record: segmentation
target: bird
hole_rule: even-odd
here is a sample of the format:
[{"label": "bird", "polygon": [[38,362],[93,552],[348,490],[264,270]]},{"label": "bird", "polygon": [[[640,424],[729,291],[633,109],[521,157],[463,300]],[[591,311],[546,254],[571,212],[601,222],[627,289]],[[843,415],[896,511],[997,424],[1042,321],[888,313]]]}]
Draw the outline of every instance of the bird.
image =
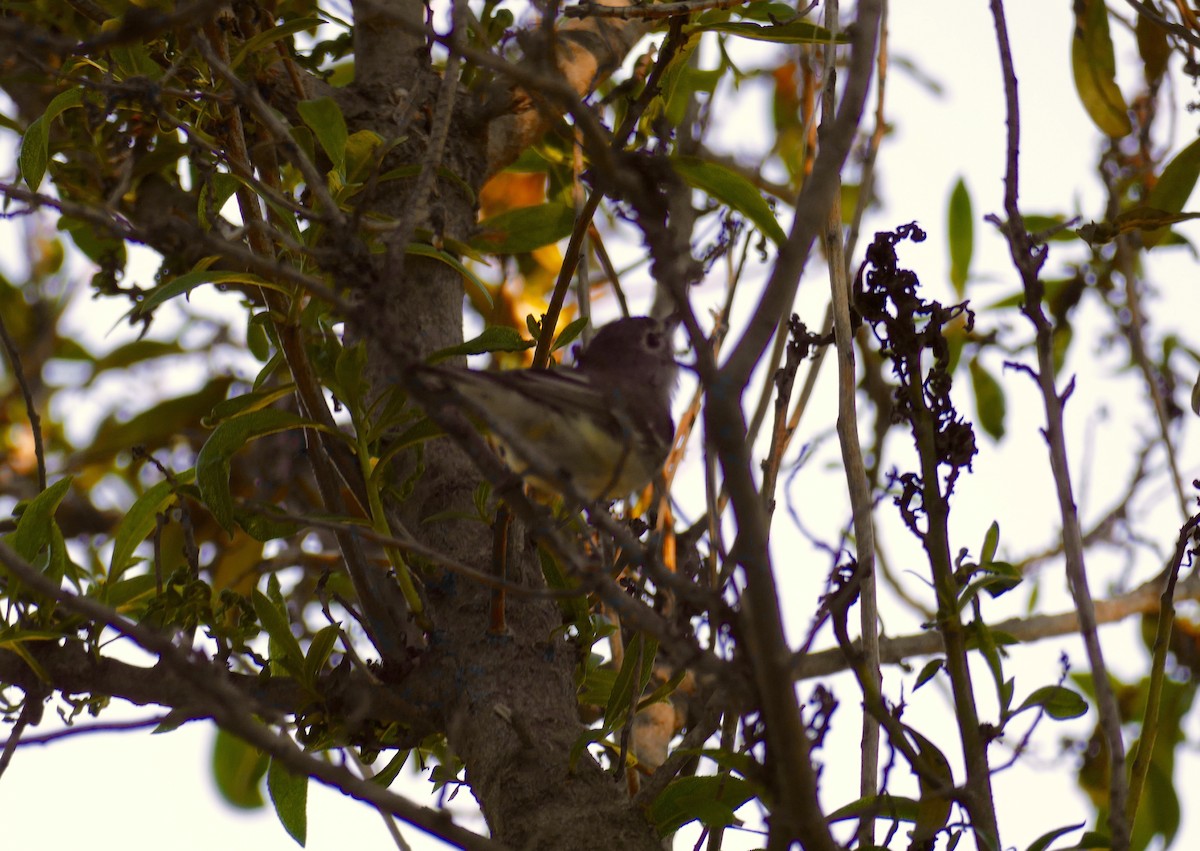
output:
[{"label": "bird", "polygon": [[648,317],[627,317],[601,327],[570,368],[485,371],[439,366],[423,366],[417,377],[428,390],[451,394],[490,430],[505,463],[537,488],[563,494],[565,483],[574,494],[588,501],[612,501],[644,488],[662,468],[675,437],[671,403],[678,371],[672,344],[675,322]]}]

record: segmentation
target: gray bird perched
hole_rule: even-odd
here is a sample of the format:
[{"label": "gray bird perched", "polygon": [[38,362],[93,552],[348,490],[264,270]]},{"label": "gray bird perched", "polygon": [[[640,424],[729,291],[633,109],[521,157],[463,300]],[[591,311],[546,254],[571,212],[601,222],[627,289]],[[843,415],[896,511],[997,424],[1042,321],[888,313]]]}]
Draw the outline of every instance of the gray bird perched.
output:
[{"label": "gray bird perched", "polygon": [[[479,416],[497,438],[507,465],[524,475],[528,464],[553,472],[587,500],[612,500],[646,486],[666,461],[675,433],[670,406],[677,373],[671,342],[674,324],[644,316],[618,320],[599,329],[589,346],[578,355],[575,367],[549,370],[524,369],[495,372],[439,367],[422,367],[417,376],[430,390],[457,393],[466,409]],[[556,482],[529,475],[534,484],[557,491]]]}]

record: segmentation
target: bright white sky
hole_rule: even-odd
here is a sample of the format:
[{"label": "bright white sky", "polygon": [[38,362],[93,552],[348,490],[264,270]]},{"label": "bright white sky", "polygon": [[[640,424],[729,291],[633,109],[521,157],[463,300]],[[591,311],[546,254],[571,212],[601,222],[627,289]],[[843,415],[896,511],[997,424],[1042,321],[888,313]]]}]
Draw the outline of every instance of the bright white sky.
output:
[{"label": "bright white sky", "polygon": [[[948,194],[959,174],[966,177],[975,207],[977,244],[971,295],[977,304],[989,304],[1017,288],[1002,242],[980,218],[1001,208],[1004,119],[994,36],[986,0],[913,0],[892,3],[891,52],[896,60],[910,61],[944,90],[939,97],[899,67],[892,70],[887,101],[895,136],[886,142],[878,165],[885,208],[870,215],[863,236],[915,219],[931,234],[925,245],[902,247],[902,263],[916,270],[933,296],[949,301],[944,223]],[[269,809],[248,813],[233,812],[217,798],[208,770],[213,730],[197,723],[154,739],[144,732],[86,737],[20,750],[0,785],[6,848],[88,847],[104,851],[157,849],[166,841],[176,851],[210,851],[213,847],[281,851],[295,847]],[[1092,219],[1101,195],[1091,174],[1100,139],[1075,97],[1068,61],[1073,22],[1070,4],[1012,0],[1007,11],[1021,89],[1023,132],[1023,206],[1030,212],[1074,207]],[[1057,514],[1037,427],[1043,422],[1029,381],[1008,375],[1010,438],[999,448],[982,438],[974,475],[963,480],[955,510],[955,545],[977,549],[990,522],[1000,520],[1003,554],[1015,560],[1050,544]],[[1078,500],[1086,518],[1101,514],[1124,485],[1132,459],[1132,426],[1120,406],[1092,422],[1083,422],[1081,412],[1093,410],[1094,402],[1129,390],[1128,377],[1115,375],[1118,365],[1080,323],[1070,369],[1079,371],[1079,384],[1069,409],[1077,481],[1091,484]],[[1057,752],[1059,737],[1087,735],[1092,716],[1079,723],[1043,727],[1033,751],[1019,767],[995,778],[1004,840],[1008,847],[1024,848],[1045,830],[1089,820],[1088,808],[1074,787],[1074,757]],[[310,788],[308,848],[393,849],[383,822],[363,806],[314,784]],[[811,558],[803,540],[780,536],[775,556],[794,638],[801,637],[828,568],[827,557]],[[824,535],[845,521],[834,479],[814,462],[780,493],[779,530],[789,529],[785,503],[793,504],[807,527]],[[857,732],[852,691],[844,691],[839,733],[826,752],[825,795],[832,806],[854,797]],[[1011,663],[1019,695],[1054,680],[1059,650],[1067,650],[1077,671],[1084,668],[1078,642],[1059,640],[1016,650]],[[1194,260],[1179,250],[1155,259],[1156,278],[1177,322],[1193,315]],[[743,91],[725,129],[729,149],[753,157],[763,135],[742,128],[760,126],[770,113],[766,92]],[[914,696],[906,719],[955,754],[944,695],[929,686]],[[1145,656],[1134,625],[1105,629],[1104,641],[1117,674],[1141,671]],[[1143,506],[1161,548],[1173,541],[1178,522],[1169,493],[1157,492]],[[1049,612],[1069,608],[1059,568],[1050,567],[1041,578],[1039,598]],[[822,313],[828,285],[816,276],[802,287],[800,315],[814,325]],[[894,524],[881,530],[899,572],[916,552]],[[884,615],[889,634],[907,634],[918,627],[912,615],[892,607]],[[1121,564],[1101,556],[1093,560],[1095,592],[1118,575]],[[1184,832],[1177,847],[1200,847],[1200,827],[1185,803]],[[827,413],[808,418],[806,441],[829,433],[834,415]],[[824,379],[813,412],[833,412],[830,373]],[[726,849],[759,848],[759,836],[732,833]],[[1065,258],[1080,257],[1082,248],[1054,246],[1050,275]],[[443,847],[408,827],[401,830],[415,849]],[[1194,138],[1197,119],[1180,110],[1178,138]],[[1158,570],[1153,557],[1138,565],[1129,584],[1140,582]],[[1185,480],[1196,475],[1195,447],[1184,442]],[[1006,610],[996,617],[1020,613],[1029,596],[1021,590]],[[111,326],[95,319],[100,306],[88,301],[89,328]],[[104,720],[146,717],[141,710],[105,714]],[[818,458],[831,461],[837,443],[828,439]],[[1131,54],[1128,39],[1118,43],[1118,65]],[[692,847],[696,831],[684,832],[675,847]],[[742,57],[752,59],[769,48],[751,43]],[[417,777],[406,784],[416,794],[428,785]],[[474,808],[469,798],[451,808],[464,814]],[[969,394],[961,394],[961,409],[972,411]],[[1176,774],[1196,769],[1190,756]],[[989,706],[983,678],[979,703]],[[61,816],[47,823],[50,806]],[[1179,792],[1196,795],[1185,782]]]}]

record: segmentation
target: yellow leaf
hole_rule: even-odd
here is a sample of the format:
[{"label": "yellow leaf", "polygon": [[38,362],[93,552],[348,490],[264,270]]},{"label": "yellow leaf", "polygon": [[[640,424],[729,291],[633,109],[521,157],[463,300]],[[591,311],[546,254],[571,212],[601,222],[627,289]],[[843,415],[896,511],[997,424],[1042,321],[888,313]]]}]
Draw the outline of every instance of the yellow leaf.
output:
[{"label": "yellow leaf", "polygon": [[1076,87],[1083,105],[1089,116],[1100,130],[1111,137],[1121,137],[1130,133],[1132,129],[1125,100],[1115,81],[1116,72],[1113,46],[1109,32],[1108,13],[1104,0],[1080,0],[1076,5],[1077,14],[1076,27],[1072,43],[1072,68]]}]

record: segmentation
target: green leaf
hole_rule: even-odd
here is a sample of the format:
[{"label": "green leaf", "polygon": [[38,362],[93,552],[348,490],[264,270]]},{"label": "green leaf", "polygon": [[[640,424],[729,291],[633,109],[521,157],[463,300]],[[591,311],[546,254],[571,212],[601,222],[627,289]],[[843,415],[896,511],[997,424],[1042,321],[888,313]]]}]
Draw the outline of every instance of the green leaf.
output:
[{"label": "green leaf", "polygon": [[1009,678],[1003,680],[999,685],[998,692],[998,696],[1000,707],[1000,714],[1001,718],[1005,718],[1010,717],[1010,711],[1013,697],[1015,690],[1015,678]]},{"label": "green leaf", "polygon": [[230,67],[234,69],[238,68],[248,55],[258,51],[267,46],[301,31],[312,30],[324,23],[324,19],[317,17],[303,17],[289,21],[285,21],[265,29],[244,42],[230,61]]},{"label": "green leaf", "polygon": [[295,385],[289,381],[254,390],[223,400],[212,406],[211,411],[200,420],[205,427],[214,428],[224,421],[233,419],[246,413],[266,408],[282,399],[292,396],[295,392]]},{"label": "green leaf", "polygon": [[235,193],[241,182],[239,178],[231,174],[223,172],[219,172],[212,175],[203,183],[197,202],[197,214],[199,223],[207,230],[212,228],[221,210],[229,199]]},{"label": "green leaf", "polygon": [[1069,221],[1064,214],[1030,214],[1023,217],[1028,231],[1050,241],[1056,241],[1067,242],[1073,240],[1074,236],[1069,228],[1062,227]]},{"label": "green leaf", "polygon": [[552,351],[557,351],[569,345],[577,339],[587,325],[589,320],[585,317],[579,317],[568,324],[554,341]]},{"label": "green leaf", "polygon": [[753,785],[744,779],[728,775],[703,775],[678,778],[670,783],[662,793],[650,806],[647,813],[659,836],[668,836],[684,825],[697,820],[711,830],[742,823],[736,818],[735,811],[756,795]]},{"label": "green leaf", "polygon": [[999,441],[1005,434],[1006,400],[1002,386],[983,366],[976,357],[969,361],[969,371],[975,398],[977,415],[980,425],[989,436]]},{"label": "green leaf", "polygon": [[56,527],[54,517],[60,503],[70,488],[72,477],[67,476],[52,484],[27,503],[17,522],[16,529],[8,537],[8,544],[25,560],[31,562],[54,540]]},{"label": "green leaf", "polygon": [[604,667],[591,667],[584,675],[577,697],[579,702],[584,705],[600,707],[607,704],[612,694],[617,675],[617,671]]},{"label": "green leaf", "polygon": [[1078,824],[1067,826],[1050,831],[1042,835],[1029,846],[1026,851],[1045,851],[1053,841],[1066,834],[1084,827],[1086,823],[1078,823]]},{"label": "green leaf", "polygon": [[473,249],[492,254],[522,254],[569,237],[574,227],[576,215],[574,206],[561,202],[550,202],[506,211],[481,222],[477,233],[469,242]]},{"label": "green leaf", "polygon": [[667,701],[677,690],[687,674],[686,670],[680,669],[669,679],[640,700],[637,708],[639,712],[653,704]]},{"label": "green leaf", "polygon": [[233,506],[229,483],[231,457],[248,442],[259,437],[292,429],[307,427],[320,428],[317,424],[284,410],[270,408],[251,412],[221,423],[213,432],[198,453],[196,467],[197,483],[206,506],[221,526],[232,535],[234,525]]},{"label": "green leaf", "polygon": [[951,193],[948,209],[948,236],[950,260],[950,279],[957,295],[961,299],[965,292],[965,286],[968,279],[973,251],[973,216],[970,196],[964,180],[960,177]]},{"label": "green leaf", "polygon": [[1167,31],[1147,15],[1138,13],[1135,28],[1139,55],[1143,62],[1144,78],[1149,85],[1156,87],[1165,73],[1172,51]]},{"label": "green leaf", "polygon": [[254,589],[252,593],[252,602],[256,615],[272,642],[272,662],[278,662],[291,674],[299,679],[304,669],[304,656],[298,641],[292,632],[286,611],[277,606],[261,591]]},{"label": "green leaf", "polygon": [[993,521],[985,535],[984,542],[981,549],[980,561],[985,565],[991,563],[994,559],[998,548],[1000,529],[997,521]]},{"label": "green leaf", "polygon": [[915,822],[917,816],[918,800],[889,794],[880,794],[859,799],[841,807],[826,816],[828,822],[834,822],[860,818],[866,816],[894,821]]},{"label": "green leaf", "polygon": [[940,658],[935,658],[926,663],[920,671],[913,687],[914,692],[933,678],[938,672],[944,668],[944,660]]},{"label": "green leaf", "polygon": [[745,178],[725,166],[688,156],[672,157],[672,166],[688,184],[703,191],[747,217],[766,235],[778,245],[786,241],[787,235],[779,224],[774,213],[757,188]]},{"label": "green leaf", "polygon": [[1042,707],[1049,716],[1057,720],[1065,720],[1082,716],[1088,709],[1086,701],[1076,692],[1063,686],[1053,685],[1037,689],[1025,699],[1017,711],[1018,713],[1034,707]]},{"label": "green leaf", "polygon": [[339,106],[332,98],[325,96],[319,98],[301,101],[296,104],[297,111],[303,121],[310,129],[338,172],[345,174],[346,148],[349,135],[345,121]]},{"label": "green leaf", "polygon": [[930,775],[922,774],[917,778],[920,792],[912,836],[914,847],[922,847],[921,843],[931,840],[947,824],[952,808],[952,797],[946,793],[954,787],[952,769],[945,755],[928,739],[909,726],[905,730],[914,741]]},{"label": "green leaf", "polygon": [[1075,849],[1097,849],[1097,851],[1110,851],[1112,845],[1112,841],[1106,832],[1098,831],[1087,831],[1082,835],[1078,844],[1063,851],[1075,851]]},{"label": "green leaf", "polygon": [[761,26],[750,22],[719,22],[702,24],[695,27],[696,30],[722,32],[749,39],[784,44],[845,44],[850,41],[844,33],[835,34],[830,30],[807,21],[800,20],[782,24]]},{"label": "green leaf", "polygon": [[68,234],[79,250],[97,265],[109,268],[124,268],[127,257],[126,246],[124,242],[98,229],[91,223],[65,215],[60,215],[56,228]]},{"label": "green leaf", "polygon": [[49,157],[48,149],[49,144],[47,123],[43,114],[30,123],[23,136],[19,158],[19,165],[22,176],[31,190],[36,191],[44,176]]},{"label": "green leaf", "polygon": [[58,94],[52,99],[44,113],[29,124],[22,138],[21,148],[18,160],[21,174],[31,190],[37,190],[44,176],[49,159],[49,130],[51,122],[66,110],[81,105],[83,91],[82,87],[72,87]]},{"label": "green leaf", "polygon": [[1055,371],[1059,373],[1063,370],[1067,353],[1073,339],[1073,326],[1066,324],[1060,324],[1055,326],[1052,336],[1052,353]]},{"label": "green leaf", "polygon": [[[1200,173],[1200,139],[1194,141],[1177,154],[1172,159],[1164,168],[1158,180],[1147,196],[1145,206],[1170,213],[1181,213],[1192,193]],[[1155,245],[1162,241],[1168,233],[1165,229],[1156,233],[1144,233],[1142,238],[1145,245]]]},{"label": "green leaf", "polygon": [[1020,571],[1013,565],[1007,562],[999,561],[992,561],[982,566],[987,575],[985,579],[981,584],[982,588],[993,600],[1012,590],[1022,583],[1024,578]]},{"label": "green leaf", "polygon": [[376,165],[378,149],[384,144],[383,138],[378,134],[366,129],[357,131],[349,136],[345,148],[346,153],[345,160],[346,175],[348,180],[359,180],[367,178]]},{"label": "green leaf", "polygon": [[[1167,227],[1182,222],[1200,218],[1200,213],[1190,212],[1172,212],[1148,206],[1138,206],[1122,212],[1109,222],[1089,222],[1076,229],[1075,233],[1091,245],[1104,244],[1113,240],[1123,233],[1139,230],[1143,232],[1142,242],[1148,249],[1162,242],[1168,234]],[[1191,184],[1195,183],[1195,175],[1191,175]]]},{"label": "green leaf", "polygon": [[709,70],[698,69],[693,59],[694,52],[700,43],[700,39],[689,39],[687,43],[673,58],[662,76],[659,88],[661,94],[649,106],[642,119],[642,126],[649,128],[664,115],[671,126],[676,126],[685,120],[686,110],[695,102],[697,93],[702,92],[711,95],[715,87],[724,75],[723,69],[719,66]]},{"label": "green leaf", "polygon": [[605,709],[605,726],[607,730],[615,729],[627,716],[636,695],[640,696],[650,678],[658,645],[657,641],[639,632],[633,638],[626,649],[623,661],[615,681]]},{"label": "green leaf", "polygon": [[340,635],[339,624],[329,624],[314,635],[310,643],[307,655],[305,656],[303,669],[304,681],[311,687],[315,685],[323,667],[328,660]]},{"label": "green leaf", "polygon": [[268,758],[250,745],[219,728],[214,745],[212,766],[215,783],[222,797],[232,806],[243,809],[257,809],[264,804],[260,789],[260,782],[267,769]]},{"label": "green leaf", "polygon": [[1109,29],[1108,10],[1104,0],[1076,0],[1075,7],[1077,11],[1071,58],[1075,85],[1081,101],[1090,118],[1102,132],[1111,137],[1123,137],[1132,131],[1127,105],[1115,79],[1116,75],[1115,58]]},{"label": "green leaf", "polygon": [[179,276],[151,290],[144,299],[132,308],[128,315],[131,320],[136,321],[151,315],[158,306],[175,297],[189,292],[199,286],[208,283],[222,285],[238,283],[260,286],[278,287],[251,273],[213,271],[206,269],[199,269]]},{"label": "green leaf", "polygon": [[294,774],[272,758],[267,774],[267,783],[269,794],[279,820],[287,831],[300,846],[304,848],[306,840],[307,820],[306,806],[307,802],[308,777]]},{"label": "green leaf", "polygon": [[[548,587],[557,591],[578,590],[581,584],[577,577],[566,572],[556,557],[543,546],[539,545],[537,551],[543,574]],[[582,632],[589,622],[590,608],[582,592],[574,595],[559,597],[559,605],[570,622],[575,624]],[[581,646],[590,647],[591,643],[586,643],[586,636],[581,636],[584,641]]]},{"label": "green leaf", "polygon": [[744,776],[750,775],[760,770],[761,764],[757,759],[746,753],[738,753],[719,748],[682,748],[674,752],[690,756],[701,756],[710,760],[723,769],[735,772]]},{"label": "green leaf", "polygon": [[366,376],[367,356],[366,346],[359,342],[354,344],[342,347],[337,356],[334,368],[333,384],[330,388],[355,416],[365,408],[364,399],[369,389]]},{"label": "green leaf", "polygon": [[515,329],[509,326],[488,326],[476,337],[457,345],[441,349],[429,356],[428,363],[434,364],[453,357],[475,355],[498,352],[522,352],[534,347],[537,342],[525,338]]},{"label": "green leaf", "polygon": [[407,245],[405,253],[437,260],[458,271],[465,281],[475,287],[489,306],[494,303],[491,295],[483,281],[453,255],[427,244],[414,242]]},{"label": "green leaf", "polygon": [[246,332],[247,346],[253,356],[261,362],[266,362],[271,355],[271,338],[265,326],[270,320],[269,311],[263,311],[259,313],[247,312],[247,328]]},{"label": "green leaf", "polygon": [[[29,642],[46,640],[55,641],[62,639],[61,633],[53,633],[47,634],[43,631],[21,630],[15,627],[7,626],[0,629],[0,648],[19,656],[40,680],[47,683],[52,681],[52,677],[25,645]],[[11,594],[15,589],[10,585],[8,590]]]},{"label": "green leaf", "polygon": [[162,341],[143,338],[117,348],[93,361],[93,377],[101,372],[112,369],[120,370],[139,363],[173,355],[183,354],[184,350],[177,341]]},{"label": "green leaf", "polygon": [[[792,19],[796,14],[796,9],[794,5],[773,0],[754,0],[746,5],[739,8],[738,12],[740,19],[768,22]],[[728,12],[717,9],[705,13],[700,19],[707,23],[711,20],[720,22],[728,19]]]},{"label": "green leaf", "polygon": [[106,582],[99,585],[96,594],[98,600],[116,610],[123,612],[128,605],[156,591],[157,577],[152,573],[144,573],[114,582]]},{"label": "green leaf", "polygon": [[[119,41],[109,49],[114,62],[108,68],[109,73],[118,72],[113,75],[115,79],[124,81],[136,77],[152,80],[160,79],[162,68],[150,56],[150,40]],[[106,20],[101,27],[102,31],[108,33],[117,32],[122,25],[121,19],[113,17]]]},{"label": "green leaf", "polygon": [[116,582],[134,561],[133,554],[136,549],[153,531],[157,524],[157,515],[175,498],[176,488],[180,485],[189,484],[195,477],[194,469],[176,475],[174,482],[162,481],[153,486],[136,499],[123,518],[114,537],[114,546],[109,568],[108,582]]},{"label": "green leaf", "polygon": [[389,787],[403,768],[411,754],[411,750],[400,750],[395,753],[389,762],[384,768],[377,772],[370,778],[372,782],[377,784],[384,788]]}]

